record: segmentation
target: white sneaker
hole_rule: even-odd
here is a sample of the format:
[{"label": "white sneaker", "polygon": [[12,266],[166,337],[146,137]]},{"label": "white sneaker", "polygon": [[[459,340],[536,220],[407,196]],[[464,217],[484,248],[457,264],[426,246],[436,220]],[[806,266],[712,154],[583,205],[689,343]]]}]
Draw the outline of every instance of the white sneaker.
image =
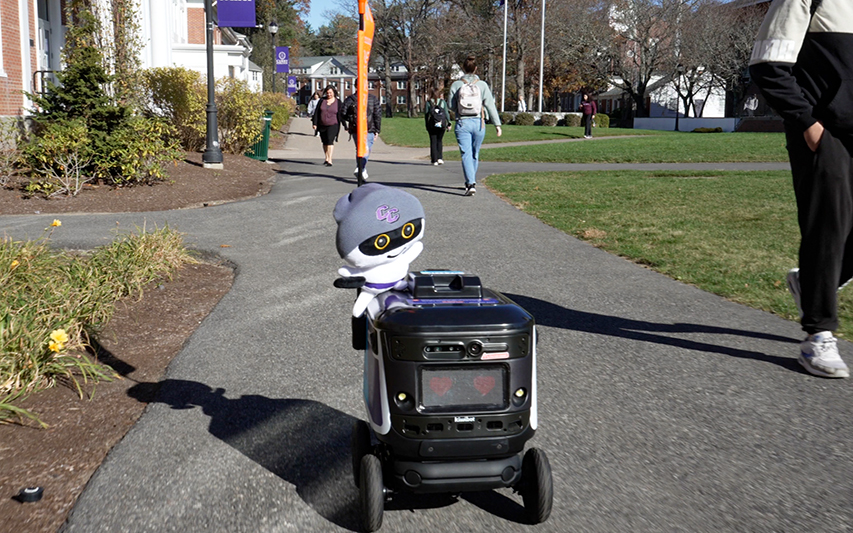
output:
[{"label": "white sneaker", "polygon": [[435,166],[438,166],[439,164],[437,161],[432,163],[434,167]]},{"label": "white sneaker", "polygon": [[437,165],[443,165],[444,163],[443,159],[438,159],[437,163],[439,164]]},{"label": "white sneaker", "polygon": [[846,378],[850,375],[848,369],[838,353],[836,339],[829,330],[811,335],[801,343],[801,351],[798,361],[809,373],[822,377],[837,378]]},{"label": "white sneaker", "polygon": [[792,268],[788,273],[786,277],[786,281],[788,289],[792,296],[800,316],[798,317],[803,318],[803,312],[801,304],[801,294],[799,278],[799,268]]},{"label": "white sneaker", "polygon": [[[363,180],[367,180],[368,176],[368,173],[366,169],[365,168],[362,172],[362,178]],[[356,168],[353,172],[354,176],[357,177],[358,177],[358,168]]]},{"label": "white sneaker", "polygon": [[467,196],[471,196],[475,195],[476,191],[475,184],[466,184],[466,189],[464,195]]}]

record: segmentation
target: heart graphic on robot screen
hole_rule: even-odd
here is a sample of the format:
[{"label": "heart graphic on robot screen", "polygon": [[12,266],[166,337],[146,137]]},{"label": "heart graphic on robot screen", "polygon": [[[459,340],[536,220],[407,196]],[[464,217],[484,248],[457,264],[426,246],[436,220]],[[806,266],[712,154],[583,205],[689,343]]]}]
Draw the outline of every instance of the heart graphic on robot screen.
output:
[{"label": "heart graphic on robot screen", "polygon": [[494,376],[476,376],[473,382],[475,388],[479,391],[481,395],[485,396],[495,387],[496,381]]},{"label": "heart graphic on robot screen", "polygon": [[452,388],[453,382],[450,377],[434,377],[430,379],[430,388],[439,396],[443,396]]}]

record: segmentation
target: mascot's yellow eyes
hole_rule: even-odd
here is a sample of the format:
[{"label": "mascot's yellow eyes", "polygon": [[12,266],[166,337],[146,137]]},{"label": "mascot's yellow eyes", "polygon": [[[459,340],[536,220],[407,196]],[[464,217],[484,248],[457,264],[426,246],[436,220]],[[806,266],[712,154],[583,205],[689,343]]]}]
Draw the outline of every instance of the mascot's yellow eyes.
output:
[{"label": "mascot's yellow eyes", "polygon": [[404,225],[402,229],[402,235],[405,239],[409,239],[414,236],[416,231],[414,223],[409,222]]},{"label": "mascot's yellow eyes", "polygon": [[385,234],[379,234],[374,241],[374,245],[377,250],[383,250],[388,246],[390,242],[390,238]]}]

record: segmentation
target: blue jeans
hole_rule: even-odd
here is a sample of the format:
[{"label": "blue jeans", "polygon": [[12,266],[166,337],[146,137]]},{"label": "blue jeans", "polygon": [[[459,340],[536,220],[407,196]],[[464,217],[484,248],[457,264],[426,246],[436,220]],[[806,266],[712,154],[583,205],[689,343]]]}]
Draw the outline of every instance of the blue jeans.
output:
[{"label": "blue jeans", "polygon": [[[367,142],[367,153],[364,159],[364,167],[366,170],[366,167],[372,147],[374,143],[375,133],[368,133],[366,138]],[[352,136],[356,149],[356,155],[358,148],[358,140],[356,136]],[[357,163],[358,161],[358,155],[357,157]]]},{"label": "blue jeans", "polygon": [[466,184],[471,185],[476,184],[476,174],[479,162],[478,157],[479,151],[485,136],[485,127],[479,117],[459,119],[456,123],[455,130],[462,161],[463,172]]}]

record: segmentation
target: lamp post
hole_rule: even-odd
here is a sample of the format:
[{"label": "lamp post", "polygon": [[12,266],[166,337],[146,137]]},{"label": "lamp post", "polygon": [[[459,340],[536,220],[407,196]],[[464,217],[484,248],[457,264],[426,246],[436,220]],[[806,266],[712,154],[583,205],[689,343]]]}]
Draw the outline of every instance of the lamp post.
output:
[{"label": "lamp post", "polygon": [[675,127],[675,131],[679,131],[679,120],[680,98],[680,82],[684,69],[683,65],[679,63],[676,68],[677,68],[677,76],[676,83],[677,89],[676,102],[676,106]]},{"label": "lamp post", "polygon": [[213,55],[213,35],[212,0],[205,0],[206,33],[207,78],[208,100],[206,110],[207,119],[206,126],[206,148],[202,158],[204,168],[223,169],[223,157],[218,139],[217,107],[215,103]]},{"label": "lamp post", "polygon": [[268,25],[268,30],[271,35],[272,47],[273,54],[272,77],[272,92],[275,93],[276,92],[275,85],[275,80],[277,72],[276,42],[276,36],[278,29],[278,25],[275,21],[271,21]]}]

